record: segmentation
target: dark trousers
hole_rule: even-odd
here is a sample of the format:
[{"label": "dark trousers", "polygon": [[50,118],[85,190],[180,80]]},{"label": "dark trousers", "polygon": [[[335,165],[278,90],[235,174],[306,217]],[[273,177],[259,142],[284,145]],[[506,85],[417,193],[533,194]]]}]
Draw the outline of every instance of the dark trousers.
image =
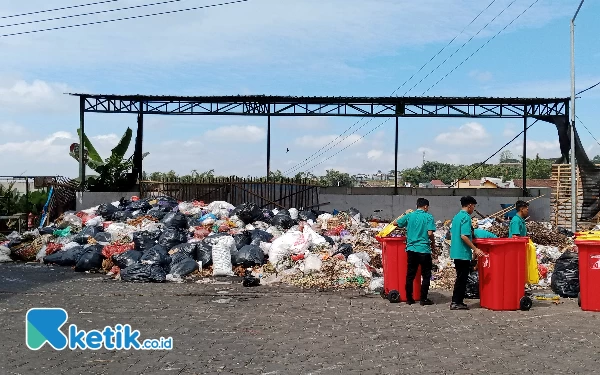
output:
[{"label": "dark trousers", "polygon": [[464,299],[469,276],[471,269],[471,261],[467,260],[461,260],[455,259],[454,262],[457,276],[456,277],[452,299],[452,303],[460,304],[464,303]]},{"label": "dark trousers", "polygon": [[420,253],[411,251],[407,251],[407,273],[405,289],[406,289],[407,300],[413,300],[413,283],[419,266],[421,266],[422,283],[421,284],[421,300],[427,299],[430,283],[432,271],[432,256],[428,253]]}]

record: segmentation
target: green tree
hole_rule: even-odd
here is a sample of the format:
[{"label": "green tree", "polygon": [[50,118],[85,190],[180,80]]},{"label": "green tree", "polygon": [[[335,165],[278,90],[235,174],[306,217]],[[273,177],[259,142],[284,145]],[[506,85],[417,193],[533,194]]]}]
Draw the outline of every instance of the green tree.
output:
[{"label": "green tree", "polygon": [[319,180],[320,180],[321,185],[325,186],[342,187],[350,187],[354,186],[354,180],[349,174],[334,170],[327,170],[325,176],[321,176]]},{"label": "green tree", "polygon": [[527,164],[526,168],[527,178],[530,179],[549,179],[551,176],[552,165],[551,162],[545,159],[541,159],[538,154],[535,159],[527,159]]},{"label": "green tree", "polygon": [[500,163],[504,163],[509,162],[509,161],[514,159],[514,157],[513,153],[509,150],[505,150],[500,153]]},{"label": "green tree", "polygon": [[600,164],[600,155],[596,155],[591,161],[592,161],[592,163],[596,164]]},{"label": "green tree", "polygon": [[[134,164],[133,155],[126,159],[125,156],[131,142],[132,136],[132,130],[127,128],[119,143],[111,150],[111,154],[107,159],[103,160],[85,133],[84,136],[84,151],[87,156],[84,161],[87,166],[96,172],[99,176],[91,176],[87,178],[88,189],[91,191],[129,191],[135,184],[137,177],[131,173]],[[79,153],[77,147],[69,152],[73,158],[79,162]],[[81,129],[77,129],[77,133],[81,136]],[[149,153],[143,153],[142,158],[146,157]]]},{"label": "green tree", "polygon": [[401,171],[402,180],[405,182],[411,183],[411,184],[415,185],[422,182],[425,182],[421,168],[416,167],[418,168],[411,168],[405,169]]}]

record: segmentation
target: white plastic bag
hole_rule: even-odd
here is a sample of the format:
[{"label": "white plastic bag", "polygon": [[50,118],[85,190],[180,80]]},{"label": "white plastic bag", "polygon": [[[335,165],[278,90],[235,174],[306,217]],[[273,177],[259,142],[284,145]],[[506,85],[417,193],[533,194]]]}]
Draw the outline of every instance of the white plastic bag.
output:
[{"label": "white plastic bag", "polygon": [[229,215],[230,211],[234,209],[235,207],[229,203],[224,201],[215,201],[211,203],[210,203],[207,208],[216,216],[220,218],[224,218],[229,217]]},{"label": "white plastic bag", "polygon": [[104,221],[102,217],[101,216],[97,216],[95,217],[90,219],[86,222],[86,226],[92,226],[94,227],[102,225],[102,224]]},{"label": "white plastic bag", "polygon": [[289,210],[290,216],[293,220],[297,220],[298,219],[299,211],[295,208],[290,208]]},{"label": "white plastic bag", "polygon": [[260,242],[260,244],[259,246],[265,255],[269,255],[270,251],[272,247],[272,243],[268,242]]},{"label": "white plastic bag", "polygon": [[369,286],[369,290],[373,292],[379,292],[383,291],[384,285],[384,281],[383,277],[374,277],[376,278],[372,278]]},{"label": "white plastic bag", "polygon": [[[11,251],[8,247],[2,246],[0,246],[0,263],[7,262],[11,262],[12,260],[10,257]],[[45,251],[45,245],[44,247],[44,253]]]},{"label": "white plastic bag", "polygon": [[65,244],[61,250],[65,251],[80,246],[82,246],[76,242],[70,242],[66,244]]},{"label": "white plastic bag", "polygon": [[320,245],[327,244],[327,242],[324,237],[320,235],[316,232],[309,226],[305,225],[303,229],[303,234],[306,240],[310,242],[312,245],[316,246]]},{"label": "white plastic bag", "polygon": [[213,276],[233,276],[231,254],[236,251],[236,246],[233,237],[227,236],[219,239],[212,249],[213,267]]},{"label": "white plastic bag", "polygon": [[[44,245],[39,251],[36,256],[36,261],[41,262],[43,262],[43,259],[46,255],[47,245]],[[0,246],[0,262],[2,262],[2,249]]]},{"label": "white plastic bag", "polygon": [[290,230],[280,237],[273,241],[269,255],[269,262],[278,267],[282,260],[286,257],[292,254],[297,254],[305,252],[311,244],[305,238],[302,232],[294,230]]},{"label": "white plastic bag", "polygon": [[317,254],[310,254],[305,257],[305,261],[301,264],[300,269],[303,273],[308,274],[316,272],[318,272],[321,270],[322,262],[320,258]]},{"label": "white plastic bag", "polygon": [[63,222],[65,222],[72,227],[82,228],[82,219],[77,216],[73,214],[68,214],[63,217]]}]

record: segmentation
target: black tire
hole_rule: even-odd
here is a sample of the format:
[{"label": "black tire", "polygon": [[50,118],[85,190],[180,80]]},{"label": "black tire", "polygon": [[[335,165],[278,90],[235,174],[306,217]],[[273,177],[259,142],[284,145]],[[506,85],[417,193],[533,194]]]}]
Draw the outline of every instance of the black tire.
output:
[{"label": "black tire", "polygon": [[399,303],[400,301],[400,295],[399,291],[395,290],[391,290],[388,295],[388,299],[390,303]]},{"label": "black tire", "polygon": [[582,294],[578,293],[578,305],[581,309],[581,295]]},{"label": "black tire", "polygon": [[525,296],[521,298],[520,303],[520,310],[523,311],[529,311],[532,306],[532,302],[533,303],[531,298],[527,296]]}]

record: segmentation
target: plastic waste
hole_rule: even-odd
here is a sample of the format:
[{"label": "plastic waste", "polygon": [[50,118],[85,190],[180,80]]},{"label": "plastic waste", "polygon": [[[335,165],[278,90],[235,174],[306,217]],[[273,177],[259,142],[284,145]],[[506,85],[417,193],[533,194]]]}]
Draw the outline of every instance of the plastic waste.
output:
[{"label": "plastic waste", "polygon": [[143,254],[142,252],[135,250],[128,250],[123,253],[119,254],[113,256],[112,259],[116,266],[118,266],[120,269],[124,269],[134,264],[141,262],[141,258]]},{"label": "plastic waste", "polygon": [[305,257],[304,261],[302,264],[300,268],[300,269],[303,273],[308,274],[320,271],[322,266],[322,262],[320,258],[317,254],[310,254],[306,256]]},{"label": "plastic waste", "polygon": [[46,264],[55,264],[61,266],[75,266],[85,251],[85,247],[78,245],[68,249],[64,249],[53,254],[45,256],[42,261]]},{"label": "plastic waste", "polygon": [[177,252],[171,256],[171,261],[169,270],[169,274],[176,276],[184,276],[189,274],[197,270],[199,266],[197,262],[193,259],[183,252]]},{"label": "plastic waste", "polygon": [[166,274],[164,268],[156,264],[149,264],[137,263],[126,268],[122,270],[120,274],[121,280],[128,282],[166,282]]},{"label": "plastic waste", "polygon": [[148,250],[144,252],[140,260],[141,263],[146,264],[156,264],[162,267],[166,267],[168,269],[169,265],[171,261],[171,258],[166,248],[160,245],[156,245]]},{"label": "plastic waste", "polygon": [[236,248],[239,250],[245,246],[251,244],[252,240],[252,234],[248,231],[241,231],[243,232],[233,235],[233,238],[236,244]]},{"label": "plastic waste", "polygon": [[234,254],[232,263],[236,266],[240,265],[246,267],[251,267],[257,265],[262,265],[264,262],[264,253],[260,247],[255,245],[245,245],[238,251]]},{"label": "plastic waste", "polygon": [[480,298],[479,293],[479,282],[478,271],[472,271],[469,275],[467,280],[467,284],[465,296],[468,299],[478,299]]},{"label": "plastic waste", "polygon": [[291,217],[291,216],[281,211],[272,218],[271,223],[274,226],[279,227],[285,230],[292,228],[295,224],[295,222]]},{"label": "plastic waste", "polygon": [[10,257],[11,251],[10,249],[4,246],[0,246],[0,263],[9,262],[13,261],[12,260]]},{"label": "plastic waste", "polygon": [[112,220],[113,216],[118,210],[117,206],[116,208],[112,203],[106,203],[108,204],[103,204],[99,206],[97,210],[97,214],[101,216],[106,220]]},{"label": "plastic waste", "polygon": [[173,227],[165,229],[165,230],[160,237],[157,244],[164,246],[168,250],[169,250],[178,245],[187,242],[187,234],[183,230]]},{"label": "plastic waste", "polygon": [[128,222],[126,221],[133,218],[133,215],[131,211],[116,211],[112,216],[112,221],[119,222]]},{"label": "plastic waste", "polygon": [[264,217],[263,213],[258,206],[254,203],[243,203],[234,209],[231,214],[236,216],[242,221],[246,224],[250,224],[255,221],[260,220]]},{"label": "plastic waste", "polygon": [[570,251],[567,251],[560,256],[557,260],[551,278],[551,288],[553,292],[564,298],[575,298],[578,296],[580,288],[579,281],[579,277],[578,254]]},{"label": "plastic waste", "polygon": [[351,244],[343,243],[345,244],[341,244],[338,248],[332,255],[342,254],[346,260],[352,253],[353,255],[353,249]]},{"label": "plastic waste", "polygon": [[63,229],[58,229],[53,232],[53,235],[56,237],[66,237],[70,235],[71,233],[71,227],[69,226]]},{"label": "plastic waste", "polygon": [[188,225],[187,218],[182,213],[178,212],[170,212],[165,215],[161,221],[167,228],[187,229]]},{"label": "plastic waste", "polygon": [[86,226],[82,231],[80,231],[73,239],[73,241],[79,243],[79,244],[84,245],[88,244],[89,239],[94,238],[101,231],[99,227]]},{"label": "plastic waste", "polygon": [[218,239],[217,243],[212,247],[213,272],[213,276],[233,276],[232,268],[231,253],[236,251],[235,243],[234,239],[230,236],[225,236]]},{"label": "plastic waste", "polygon": [[160,233],[154,232],[140,231],[142,232],[137,232],[133,233],[133,242],[135,245],[135,249],[142,252],[146,250],[151,248],[157,244],[160,237]]},{"label": "plastic waste", "polygon": [[83,272],[95,270],[98,270],[102,268],[102,263],[104,259],[102,253],[103,245],[92,245],[87,247],[81,256],[78,260],[74,268],[75,272]]}]

